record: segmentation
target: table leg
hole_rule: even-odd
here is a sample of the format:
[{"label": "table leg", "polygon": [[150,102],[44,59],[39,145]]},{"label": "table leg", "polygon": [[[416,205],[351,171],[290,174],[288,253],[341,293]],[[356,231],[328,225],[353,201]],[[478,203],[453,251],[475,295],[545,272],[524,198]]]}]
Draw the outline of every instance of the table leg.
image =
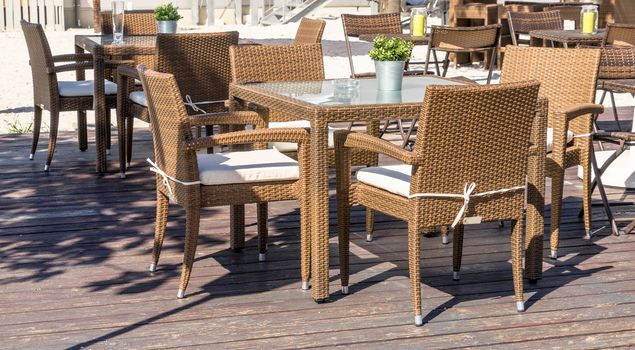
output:
[{"label": "table leg", "polygon": [[321,122],[319,117],[312,121],[311,130],[311,137],[310,154],[311,164],[310,191],[311,213],[311,241],[312,297],[317,302],[322,302],[329,298],[329,209],[328,186],[328,128],[327,123]]},{"label": "table leg", "polygon": [[106,142],[107,132],[106,127],[107,109],[105,98],[105,64],[103,54],[96,52],[94,54],[94,101],[95,123],[96,155],[96,172],[101,174],[105,173],[107,168],[106,151]]}]

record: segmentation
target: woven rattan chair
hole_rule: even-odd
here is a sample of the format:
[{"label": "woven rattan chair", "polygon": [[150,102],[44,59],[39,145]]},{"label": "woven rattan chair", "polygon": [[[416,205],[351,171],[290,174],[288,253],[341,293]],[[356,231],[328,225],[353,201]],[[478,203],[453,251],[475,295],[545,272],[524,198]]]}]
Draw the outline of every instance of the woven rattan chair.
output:
[{"label": "woven rattan chair", "polygon": [[[198,33],[158,35],[153,65],[158,71],[174,75],[183,94],[183,101],[191,101],[187,108],[189,115],[200,114],[202,110],[206,112],[217,112],[226,111],[225,102],[228,98],[228,86],[231,78],[229,56],[229,47],[238,43],[238,32],[220,32],[216,33]],[[132,151],[133,127],[135,117],[149,123],[147,101],[143,91],[130,91],[132,83],[137,76],[136,70],[128,66],[121,66],[119,70],[118,113],[118,133],[120,149],[120,164],[121,178],[125,177],[125,169],[131,163]]]},{"label": "woven rattan chair", "polygon": [[[130,10],[125,12],[124,35],[157,35],[157,25],[155,16],[153,10]],[[113,35],[113,30],[112,13],[109,11],[101,12],[101,35]],[[122,58],[120,57],[117,59],[130,59],[134,61],[134,65],[141,64],[151,67],[154,61],[153,56],[143,55],[139,55],[135,56]]]},{"label": "woven rattan chair", "polygon": [[611,23],[607,25],[607,33],[604,41],[603,46],[609,45],[616,46],[635,46],[635,24],[625,24]]},{"label": "woven rattan chair", "polygon": [[621,93],[605,86],[608,81],[635,79],[635,48],[630,47],[606,46],[601,48],[602,53],[598,79],[598,89],[602,90],[602,96],[599,103],[602,105],[608,92],[611,101],[614,119],[619,130],[622,130],[619,120],[617,109],[614,96],[614,92]]},{"label": "woven rattan chair", "polygon": [[[87,148],[87,131],[86,110],[93,110],[93,81],[84,79],[84,70],[93,68],[93,59],[91,54],[82,54],[52,55],[48,42],[41,25],[22,21],[20,22],[24,33],[29,54],[33,83],[34,107],[33,140],[29,159],[33,159],[37,148],[42,120],[42,109],[48,110],[50,114],[48,154],[44,170],[48,172],[56,146],[59,118],[59,113],[65,111],[77,111],[79,147],[84,152]],[[105,82],[106,104],[108,108],[114,108],[116,104],[116,85],[109,81]],[[58,81],[57,73],[75,71],[77,75],[77,81]],[[60,62],[73,62],[67,64],[55,66]]]},{"label": "woven rattan chair", "polygon": [[575,29],[580,29],[581,25],[580,24],[580,15],[582,8],[581,6],[548,6],[543,9],[543,11],[559,11],[561,17],[563,21],[566,20],[575,21]]},{"label": "woven rattan chair", "polygon": [[[432,86],[427,88],[421,114],[421,124],[413,151],[409,152],[386,141],[364,134],[341,132],[336,133],[338,227],[342,292],[347,295],[349,282],[349,240],[350,210],[352,205],[362,205],[406,221],[408,225],[408,249],[410,282],[416,326],[422,325],[420,279],[421,229],[442,225],[454,225],[454,279],[458,280],[461,261],[463,225],[470,218],[478,222],[512,220],[511,252],[514,287],[518,311],[524,311],[522,269],[522,242],[525,178],[528,171],[528,146],[536,114],[539,83],[532,81],[502,85],[451,87]],[[360,148],[396,159],[404,164],[365,168],[357,172],[355,185],[350,183],[351,166],[349,153],[352,148]],[[469,201],[464,196],[473,197]]]},{"label": "woven rattan chair", "polygon": [[322,37],[326,23],[325,21],[316,19],[311,19],[304,16],[301,20],[295,36],[294,40],[292,44],[296,45],[309,44],[321,43]]},{"label": "woven rattan chair", "polygon": [[585,237],[591,237],[591,194],[590,189],[591,173],[590,157],[592,150],[592,142],[588,136],[592,131],[592,115],[603,113],[603,106],[594,104],[600,59],[600,50],[576,50],[532,47],[518,47],[508,46],[501,74],[501,82],[506,83],[534,79],[540,81],[540,95],[548,99],[549,103],[547,146],[547,155],[545,175],[552,178],[551,211],[551,258],[557,258],[564,179],[564,173],[567,168],[580,165],[583,169],[583,202]]},{"label": "woven rattan chair", "polygon": [[528,44],[530,40],[520,38],[519,35],[529,35],[529,32],[533,30],[559,30],[563,29],[563,21],[559,11],[555,10],[554,11],[532,12],[518,12],[508,11],[508,22],[513,45],[517,46],[520,44]]},{"label": "woven rattan chair", "polygon": [[[303,290],[308,288],[309,273],[310,243],[308,233],[308,166],[308,132],[301,128],[263,129],[264,121],[254,112],[241,112],[206,114],[190,117],[187,113],[175,79],[173,75],[146,70],[140,65],[140,77],[148,98],[151,122],[150,127],[153,138],[155,163],[152,168],[157,174],[157,210],[154,246],[150,271],[156,270],[167,222],[169,200],[184,207],[186,214],[186,227],[183,268],[177,298],[184,297],[195,255],[199,230],[200,208],[207,207],[297,199],[300,203],[301,223],[301,274]],[[257,146],[272,141],[294,142],[299,144],[297,162],[275,150],[257,149],[252,151],[209,154],[197,154],[195,150],[224,145],[253,143]],[[194,138],[191,132],[192,127],[198,125],[237,125],[251,124],[256,126],[256,130],[232,132],[201,138]],[[267,249],[266,213],[259,212],[259,254],[262,262]]]},{"label": "woven rattan chair", "polygon": [[[430,46],[426,58],[424,71],[428,71],[431,53],[434,57],[437,74],[445,77],[449,64],[449,53],[472,53],[481,52],[490,55],[488,73],[487,84],[490,83],[493,69],[497,52],[498,41],[501,25],[498,24],[494,25],[473,27],[458,27],[436,26],[431,26]],[[436,53],[439,51],[446,52],[446,57],[443,63],[443,72],[440,72]]]}]

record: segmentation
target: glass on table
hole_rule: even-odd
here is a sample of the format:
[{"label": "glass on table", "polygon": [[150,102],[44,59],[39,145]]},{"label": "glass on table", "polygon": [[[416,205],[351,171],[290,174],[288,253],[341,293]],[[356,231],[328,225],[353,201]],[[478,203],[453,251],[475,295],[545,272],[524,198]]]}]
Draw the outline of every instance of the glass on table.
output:
[{"label": "glass on table", "polygon": [[410,25],[410,32],[412,36],[422,37],[425,36],[426,30],[426,22],[427,12],[425,8],[417,7],[411,8]]},{"label": "glass on table", "polygon": [[113,24],[112,22],[113,34],[113,44],[117,45],[119,44],[123,44],[124,25],[125,5],[125,1],[112,1],[112,18]]},{"label": "glass on table", "polygon": [[596,34],[598,30],[598,19],[599,15],[597,5],[583,5],[581,10],[580,19],[581,26],[582,30],[582,34]]}]

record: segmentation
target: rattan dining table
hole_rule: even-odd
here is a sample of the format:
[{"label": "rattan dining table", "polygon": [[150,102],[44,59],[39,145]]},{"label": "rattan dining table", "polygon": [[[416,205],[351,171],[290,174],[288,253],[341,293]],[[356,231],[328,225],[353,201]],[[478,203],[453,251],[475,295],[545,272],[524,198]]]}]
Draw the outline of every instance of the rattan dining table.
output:
[{"label": "rattan dining table", "polygon": [[[266,111],[277,111],[310,121],[311,125],[310,142],[310,196],[311,207],[310,212],[312,297],[317,302],[326,301],[329,297],[329,199],[328,172],[329,166],[327,154],[328,148],[328,123],[360,121],[370,124],[366,132],[376,131],[379,126],[379,121],[389,119],[411,118],[420,114],[426,86],[431,85],[462,85],[462,82],[438,77],[425,76],[423,77],[404,77],[402,91],[382,91],[377,89],[377,81],[373,79],[358,79],[359,85],[351,84],[349,79],[290,82],[267,82],[240,84],[231,83],[229,97],[237,104],[251,103],[259,106]],[[535,245],[527,252],[532,272],[542,265],[542,255],[536,253],[542,250],[542,241],[543,227],[540,215],[532,215],[537,211],[528,211],[528,220],[538,224],[527,227],[541,227],[527,232],[527,242],[535,242],[540,245]],[[529,278],[535,279],[540,276],[533,273]]]},{"label": "rattan dining table", "polygon": [[[105,82],[105,76],[106,60],[114,56],[154,55],[156,43],[156,35],[137,35],[123,36],[123,44],[114,44],[112,35],[75,35],[75,47],[78,54],[87,51],[92,54],[94,63],[94,82]],[[109,129],[105,99],[105,85],[94,83],[94,103],[96,138],[96,171],[101,174],[107,172],[107,137],[109,136],[108,127]],[[83,79],[83,77],[78,77],[78,79]]]},{"label": "rattan dining table", "polygon": [[538,30],[530,31],[530,46],[546,46],[547,41],[554,43],[560,43],[564,48],[568,48],[570,46],[582,45],[589,46],[597,46],[601,45],[607,32],[603,29],[599,29],[597,33],[593,34],[584,34],[579,30]]}]

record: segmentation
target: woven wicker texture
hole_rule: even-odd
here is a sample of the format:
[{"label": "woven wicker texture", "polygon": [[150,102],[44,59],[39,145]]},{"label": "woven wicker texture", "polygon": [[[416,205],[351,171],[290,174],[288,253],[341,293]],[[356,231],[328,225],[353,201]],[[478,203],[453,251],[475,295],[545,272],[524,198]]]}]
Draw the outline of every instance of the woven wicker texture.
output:
[{"label": "woven wicker texture", "polygon": [[[124,35],[152,35],[157,34],[157,26],[155,16],[153,10],[131,10],[129,11],[125,11],[124,24]],[[109,11],[105,11],[101,13],[101,31],[102,35],[113,35],[113,30],[112,13]],[[134,65],[143,64],[152,68],[153,56],[143,55],[137,55],[132,57],[123,57],[119,59],[131,59],[134,61]]]},{"label": "woven wicker texture", "polygon": [[[528,169],[528,157],[527,148],[536,115],[539,85],[536,81],[501,85],[454,87],[431,86],[427,89],[421,115],[421,123],[413,152],[405,151],[386,141],[361,134],[340,132],[336,137],[338,163],[337,180],[338,227],[342,286],[348,286],[348,270],[350,210],[351,205],[362,205],[408,221],[408,240],[409,270],[415,321],[421,317],[420,275],[421,229],[451,224],[463,204],[463,198],[442,198],[402,197],[372,186],[358,183],[350,185],[350,148],[361,148],[386,155],[413,166],[409,193],[437,193],[462,194],[465,185],[472,182],[476,184],[475,193],[512,188],[524,185]],[[516,301],[523,302],[522,269],[522,241],[524,193],[523,188],[472,199],[466,211],[466,217],[479,216],[485,221],[512,220],[512,266]],[[454,272],[460,271],[463,227],[461,223],[455,228]]]},{"label": "woven wicker texture", "polygon": [[601,53],[600,50],[576,50],[545,48],[507,47],[506,55],[501,74],[501,82],[512,82],[530,79],[535,79],[541,82],[540,95],[549,100],[549,127],[553,128],[553,143],[552,150],[547,156],[545,172],[547,176],[552,178],[551,215],[551,250],[557,252],[564,176],[565,169],[579,165],[583,166],[583,194],[584,226],[587,233],[591,230],[590,155],[592,144],[588,137],[580,137],[567,144],[567,130],[579,135],[592,133],[592,113],[602,113],[602,106],[594,105]]},{"label": "woven wicker texture", "polygon": [[635,46],[635,25],[631,24],[618,24],[615,23],[607,25],[607,30],[606,39],[604,43],[605,45],[622,46]]},{"label": "woven wicker texture", "polygon": [[326,23],[325,21],[303,17],[297,30],[294,40],[292,44],[296,45],[321,43],[322,37]]},{"label": "woven wicker texture", "polygon": [[513,45],[518,45],[519,41],[516,36],[519,34],[529,34],[530,31],[535,30],[559,30],[563,29],[563,21],[559,11],[555,10],[554,11],[532,12],[518,12],[508,11],[508,19]]},{"label": "woven wicker texture", "polygon": [[[36,152],[42,119],[42,109],[50,111],[49,138],[48,153],[45,170],[50,166],[56,145],[59,119],[59,113],[63,111],[77,111],[79,147],[84,152],[87,148],[87,128],[85,111],[93,109],[93,96],[65,97],[59,96],[57,74],[61,72],[74,71],[78,80],[84,80],[84,71],[93,67],[92,55],[86,54],[70,54],[53,56],[41,25],[21,21],[22,30],[26,40],[33,81],[34,109],[33,138],[31,150],[31,158]],[[106,96],[106,103],[109,108],[115,107],[115,96]],[[72,62],[56,66],[54,62]]]},{"label": "woven wicker texture", "polygon": [[[231,79],[229,56],[229,47],[238,43],[238,32],[219,32],[217,33],[199,33],[159,35],[156,42],[156,54],[153,58],[153,66],[159,71],[174,75],[183,95],[181,101],[185,101],[188,95],[193,102],[219,101],[218,103],[200,105],[200,108],[208,112],[218,112],[226,110],[224,102],[228,97],[228,85]],[[134,117],[149,122],[147,107],[132,102],[128,97],[130,88],[136,73],[134,69],[121,68],[120,73],[119,89],[118,124],[120,145],[127,145],[120,148],[120,163],[122,175],[125,171],[126,163],[130,163],[132,151],[132,138]],[[197,114],[193,109],[188,109],[190,114]]]},{"label": "woven wicker texture", "polygon": [[580,15],[582,8],[581,6],[548,6],[543,9],[543,11],[559,11],[561,17],[563,21],[566,20],[575,21],[575,28],[578,29],[580,28]]},{"label": "woven wicker texture", "polygon": [[607,46],[601,48],[602,53],[599,74],[599,79],[630,79],[635,78],[635,48],[627,47],[611,47]]},{"label": "woven wicker texture", "polygon": [[[300,173],[300,180],[206,186],[198,184],[186,185],[171,180],[167,181],[174,194],[174,202],[184,207],[186,212],[186,231],[183,268],[177,296],[182,297],[188,284],[197,244],[201,207],[225,205],[240,205],[248,203],[260,203],[258,217],[259,253],[266,253],[267,232],[266,227],[266,202],[280,200],[299,199],[301,210],[301,280],[308,283],[309,277],[310,241],[308,235],[308,182],[307,170],[308,158],[308,133],[302,129],[263,129],[265,122],[254,112],[243,112],[208,114],[190,117],[185,108],[174,75],[145,70],[142,65],[139,74],[148,98],[156,165],[168,175],[183,182],[195,182],[199,180],[196,150],[215,146],[252,143],[256,144],[268,142],[293,142],[299,144],[298,157]],[[152,260],[152,268],[157,266],[167,220],[169,190],[164,184],[161,176],[157,175],[157,212],[155,238]],[[256,130],[232,132],[195,139],[191,133],[191,127],[198,125],[250,125],[256,126]]]}]

